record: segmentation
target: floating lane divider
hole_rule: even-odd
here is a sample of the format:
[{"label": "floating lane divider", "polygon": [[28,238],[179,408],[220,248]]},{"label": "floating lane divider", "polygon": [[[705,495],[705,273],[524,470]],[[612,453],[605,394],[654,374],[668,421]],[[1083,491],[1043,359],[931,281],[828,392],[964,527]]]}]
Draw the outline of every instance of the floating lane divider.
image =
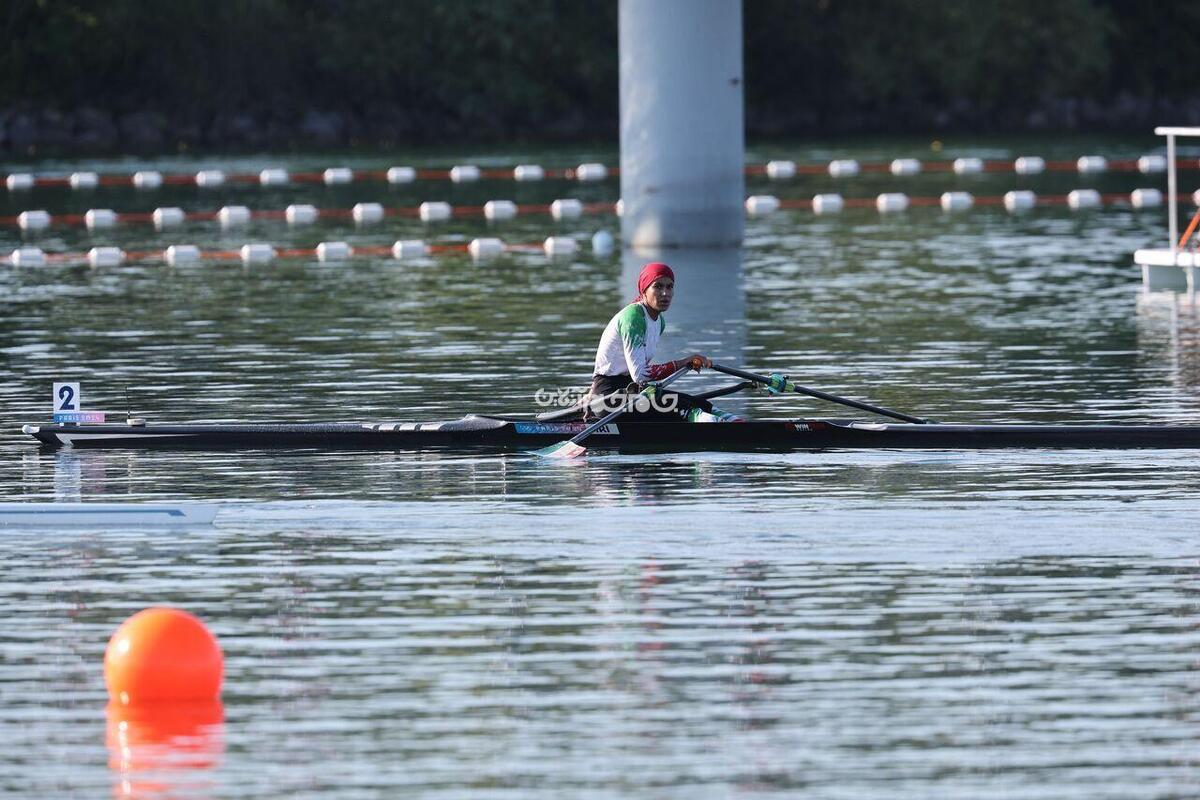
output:
[{"label": "floating lane divider", "polygon": [[[549,168],[534,164],[522,164],[511,167],[483,168],[465,163],[447,168],[421,168],[397,165],[384,170],[354,170],[348,167],[331,167],[319,171],[293,172],[280,168],[268,168],[247,174],[207,168],[194,173],[164,174],[149,169],[129,174],[102,174],[83,170],[66,175],[41,176],[30,173],[10,173],[3,180],[8,191],[24,191],[39,187],[65,187],[77,190],[92,190],[99,187],[124,186],[150,191],[165,186],[192,185],[208,189],[230,184],[272,186],[307,184],[342,185],[357,182],[386,182],[394,184],[441,180],[465,184],[482,180],[511,180],[522,182],[561,179],[588,182],[600,181],[619,175],[619,168],[593,162],[565,168]],[[787,180],[797,176],[827,175],[837,178],[851,177],[864,173],[888,173],[902,177],[928,172],[952,172],[960,176],[988,172],[1012,172],[1025,175],[1053,172],[1099,173],[1109,171],[1148,174],[1166,172],[1166,156],[1152,154],[1133,159],[1111,159],[1098,155],[1085,155],[1076,159],[1048,160],[1038,156],[1024,156],[1009,160],[968,157],[923,161],[909,157],[877,162],[865,162],[843,158],[824,163],[799,163],[785,159],[747,165],[744,172],[751,176],[765,176],[774,180]],[[1177,169],[1200,169],[1200,161],[1176,159]]]},{"label": "floating lane divider", "polygon": [[598,163],[583,163],[574,167],[550,168],[530,164],[501,168],[483,168],[467,164],[438,169],[396,166],[383,170],[356,170],[346,167],[334,167],[312,172],[293,172],[280,168],[268,168],[252,173],[233,173],[218,169],[206,169],[193,173],[165,174],[149,170],[126,174],[99,174],[95,172],[75,172],[65,176],[38,176],[28,173],[12,173],[5,176],[4,183],[8,191],[23,191],[38,187],[65,187],[77,190],[86,190],[113,186],[152,190],[164,185],[215,188],[230,184],[257,185],[269,187],[293,184],[322,184],[330,186],[361,182],[385,182],[396,185],[422,181],[446,180],[455,183],[470,183],[485,179],[509,179],[521,182],[561,179],[589,182],[600,181],[619,174],[619,169]]},{"label": "floating lane divider", "polygon": [[128,224],[151,224],[159,230],[179,226],[187,222],[216,222],[223,228],[243,227],[256,220],[284,221],[293,226],[314,224],[320,219],[352,220],[359,225],[369,225],[391,218],[417,219],[426,223],[465,218],[483,218],[492,222],[507,221],[520,215],[547,214],[556,221],[575,219],[587,214],[620,214],[619,205],[610,202],[586,203],[576,199],[564,198],[545,204],[517,204],[510,200],[491,200],[481,206],[453,206],[443,201],[428,201],[412,207],[386,207],[378,203],[359,203],[350,208],[320,208],[307,204],[292,204],[281,210],[255,210],[239,205],[225,206],[215,211],[185,211],[177,207],[160,207],[151,212],[119,212],[109,209],[92,209],[83,214],[52,215],[45,210],[28,210],[14,216],[0,216],[0,225],[14,225],[25,231],[39,231],[54,225],[71,225],[84,226],[93,231]]},{"label": "floating lane divider", "polygon": [[[314,225],[319,219],[352,220],[356,225],[367,226],[391,218],[416,219],[426,223],[469,218],[483,218],[491,222],[503,222],[525,214],[549,214],[556,222],[597,214],[622,214],[622,202],[584,203],[576,199],[558,199],[549,204],[517,204],[510,200],[491,200],[481,206],[455,206],[439,201],[428,201],[414,207],[385,207],[377,203],[360,203],[350,208],[320,208],[307,204],[293,204],[281,210],[253,210],[243,206],[226,206],[216,211],[189,211],[174,207],[162,207],[150,212],[117,212],[110,209],[92,209],[83,214],[52,215],[44,210],[28,210],[14,216],[0,216],[0,225],[13,225],[27,232],[36,232],[54,225],[79,225],[95,231],[126,224],[151,224],[160,231],[190,222],[216,222],[224,229],[243,227],[254,221],[284,221],[293,226]],[[936,196],[910,196],[903,193],[886,193],[870,198],[846,198],[839,194],[819,194],[809,199],[782,199],[772,195],[751,195],[744,202],[747,215],[766,216],[781,210],[809,208],[816,214],[836,213],[848,209],[874,208],[883,214],[906,210],[910,207],[940,207],[946,211],[965,211],[977,206],[1002,206],[1014,213],[1040,206],[1064,205],[1077,210],[1126,204],[1138,209],[1161,207],[1165,195],[1155,188],[1139,188],[1130,193],[1100,193],[1091,189],[1077,189],[1065,195],[1039,195],[1027,190],[1013,190],[1001,196],[976,196],[964,191],[949,191]],[[1200,189],[1192,194],[1177,194],[1178,201],[1200,206]]]},{"label": "floating lane divider", "polygon": [[[465,242],[430,243],[423,240],[400,240],[389,246],[354,246],[341,241],[322,242],[313,248],[285,248],[266,243],[248,243],[236,249],[204,250],[194,245],[182,244],[172,245],[162,250],[126,251],[116,247],[95,247],[85,252],[48,253],[37,247],[21,247],[0,258],[0,263],[22,268],[46,266],[88,265],[95,268],[120,266],[125,263],[164,263],[174,267],[207,262],[240,262],[247,265],[262,265],[285,259],[327,262],[340,262],[355,258],[391,258],[402,261],[464,252],[477,262],[484,262],[509,253],[541,254],[550,258],[569,257],[580,251],[579,241],[569,236],[551,236],[540,242],[526,243],[507,243],[498,238],[484,237]],[[601,254],[604,249],[594,245],[594,250]]]},{"label": "floating lane divider", "polygon": [[[851,177],[866,173],[889,173],[898,177],[911,176],[927,172],[945,173],[951,172],[957,175],[1010,172],[1022,175],[1033,175],[1045,172],[1077,172],[1081,174],[1091,174],[1109,171],[1151,174],[1166,172],[1167,165],[1166,156],[1152,154],[1133,159],[1111,159],[1097,155],[1082,156],[1073,160],[1047,160],[1038,156],[1023,156],[1013,160],[985,159],[970,157],[924,161],[912,158],[900,158],[878,162],[863,162],[853,159],[835,159],[827,163],[812,163],[802,164],[787,160],[775,160],[762,164],[748,165],[745,170],[749,176],[764,176],[773,180],[786,180],[801,176],[827,175],[836,178]],[[1200,161],[1176,159],[1178,169],[1200,169]]]},{"label": "floating lane divider", "polygon": [[[772,195],[754,195],[745,200],[746,213],[753,217],[768,216],[782,210],[809,210],[818,215],[834,214],[849,209],[874,209],[883,215],[920,207],[939,207],[946,212],[961,212],[977,207],[1003,207],[1011,213],[1025,211],[1041,206],[1065,206],[1073,210],[1085,210],[1111,206],[1127,206],[1137,209],[1159,208],[1164,202],[1163,193],[1158,189],[1142,188],[1129,193],[1101,193],[1092,189],[1077,189],[1065,195],[1039,195],[1027,190],[1013,190],[1001,196],[975,196],[967,192],[949,191],[937,196],[911,196],[901,193],[884,193],[872,198],[846,198],[838,194],[819,194],[810,199],[782,199]],[[1178,200],[1185,202],[1189,199],[1200,207],[1200,189],[1192,195],[1178,194]]]}]

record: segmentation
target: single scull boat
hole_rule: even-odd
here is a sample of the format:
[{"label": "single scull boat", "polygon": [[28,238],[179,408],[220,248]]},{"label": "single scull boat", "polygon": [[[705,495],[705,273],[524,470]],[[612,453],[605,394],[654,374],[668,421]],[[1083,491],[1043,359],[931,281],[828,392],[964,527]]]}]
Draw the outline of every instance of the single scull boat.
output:
[{"label": "single scull boat", "polygon": [[[544,448],[540,454],[583,453],[580,442],[586,439],[587,448],[633,452],[716,451],[776,452],[845,449],[935,449],[939,450],[1061,448],[1080,449],[1200,449],[1200,425],[990,424],[944,424],[802,386],[777,373],[766,376],[714,363],[712,369],[745,380],[741,383],[699,396],[708,399],[760,385],[773,394],[799,393],[897,420],[885,423],[832,419],[786,419],[710,424],[649,420],[618,411],[593,424],[578,421],[582,408],[542,415],[538,418],[476,415],[440,422],[204,424],[149,424],[137,419],[124,424],[72,422],[23,426],[23,431],[48,447],[183,450],[290,449],[343,450],[386,450],[467,449],[501,451],[528,451]],[[682,375],[686,367],[651,387],[656,391]]]},{"label": "single scull boat", "polygon": [[[834,449],[1006,449],[1031,448],[1124,449],[1144,448],[1200,448],[1200,426],[1131,425],[947,424],[880,423],[829,419],[759,420],[730,424],[697,424],[662,422],[622,422],[618,419],[595,432],[588,440],[588,448],[636,452],[703,451],[812,451]],[[250,449],[409,450],[444,448],[520,451],[552,445],[586,430],[583,422],[546,422],[523,418],[473,415],[446,422],[209,424],[69,424],[25,425],[23,430],[47,447],[221,450]]]}]

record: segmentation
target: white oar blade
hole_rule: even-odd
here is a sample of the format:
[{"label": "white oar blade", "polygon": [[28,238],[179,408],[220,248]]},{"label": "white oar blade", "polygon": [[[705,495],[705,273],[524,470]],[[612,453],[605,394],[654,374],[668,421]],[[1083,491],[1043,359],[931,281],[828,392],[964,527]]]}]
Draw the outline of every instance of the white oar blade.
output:
[{"label": "white oar blade", "polygon": [[562,458],[567,459],[580,457],[586,453],[586,447],[567,440],[532,452],[539,456],[551,458]]}]

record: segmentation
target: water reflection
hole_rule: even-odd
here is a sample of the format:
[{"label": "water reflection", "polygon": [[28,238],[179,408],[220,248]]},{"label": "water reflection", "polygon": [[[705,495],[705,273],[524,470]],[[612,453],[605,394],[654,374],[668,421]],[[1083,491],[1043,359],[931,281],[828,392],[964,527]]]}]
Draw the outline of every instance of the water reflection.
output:
[{"label": "water reflection", "polygon": [[[697,352],[706,354],[715,361],[736,365],[745,364],[747,335],[743,262],[744,252],[739,248],[713,249],[624,249],[619,286],[620,300],[627,302],[636,296],[637,277],[645,263],[659,260],[670,265],[676,276],[676,295],[666,317],[669,323],[655,360],[664,361]],[[700,376],[689,376],[679,385],[684,391],[695,392],[708,390],[724,384],[723,376],[708,371]],[[721,408],[739,414],[748,413],[745,398],[734,396],[717,401]]]},{"label": "water reflection", "polygon": [[627,301],[637,296],[637,277],[644,264],[653,261],[663,261],[671,266],[676,276],[676,293],[671,308],[667,313],[669,343],[679,349],[695,348],[703,350],[714,358],[740,363],[744,357],[746,338],[746,316],[743,268],[743,251],[739,249],[660,249],[624,249],[619,287],[620,300]]},{"label": "water reflection", "polygon": [[1138,298],[1137,330],[1139,347],[1157,362],[1168,365],[1173,385],[1195,394],[1200,385],[1200,307],[1189,302],[1186,295],[1174,292],[1141,293]]},{"label": "water reflection", "polygon": [[[953,500],[990,497],[997,500],[1190,498],[1200,487],[1191,451],[987,451],[981,452],[851,451],[774,454],[702,453],[643,455],[593,454],[581,461],[548,460],[520,453],[390,452],[237,451],[206,453],[182,451],[61,450],[27,455],[20,463],[24,500],[53,500],[280,499],[357,499],[483,503],[493,507],[538,508],[567,504],[574,508],[733,502],[740,505],[769,504],[780,513],[826,507],[848,500]],[[245,489],[251,477],[255,481],[252,495]]]},{"label": "water reflection", "polygon": [[106,738],[109,755],[109,766],[115,777],[114,796],[118,798],[199,798],[216,796],[218,787],[214,772],[220,766],[224,750],[224,711],[220,701],[158,704],[135,707],[110,704],[106,710]]}]

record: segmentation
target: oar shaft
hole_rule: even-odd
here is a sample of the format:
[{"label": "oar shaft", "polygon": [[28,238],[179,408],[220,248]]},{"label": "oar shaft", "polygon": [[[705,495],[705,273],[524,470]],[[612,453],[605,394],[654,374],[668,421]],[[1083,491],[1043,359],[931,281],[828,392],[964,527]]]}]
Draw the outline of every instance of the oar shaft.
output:
[{"label": "oar shaft", "polygon": [[[622,414],[628,411],[637,398],[645,394],[645,390],[637,395],[628,398],[622,406],[586,428],[570,440],[573,443],[577,444],[594,432]],[[668,385],[688,371],[688,366],[680,369],[653,385],[660,389]]]},{"label": "oar shaft", "polygon": [[[814,389],[798,385],[788,381],[787,387],[798,393],[884,416],[916,424],[926,424],[930,421],[893,410],[830,394]],[[773,385],[770,378],[743,370],[714,363],[712,369],[729,375],[743,378],[767,385]]]}]

